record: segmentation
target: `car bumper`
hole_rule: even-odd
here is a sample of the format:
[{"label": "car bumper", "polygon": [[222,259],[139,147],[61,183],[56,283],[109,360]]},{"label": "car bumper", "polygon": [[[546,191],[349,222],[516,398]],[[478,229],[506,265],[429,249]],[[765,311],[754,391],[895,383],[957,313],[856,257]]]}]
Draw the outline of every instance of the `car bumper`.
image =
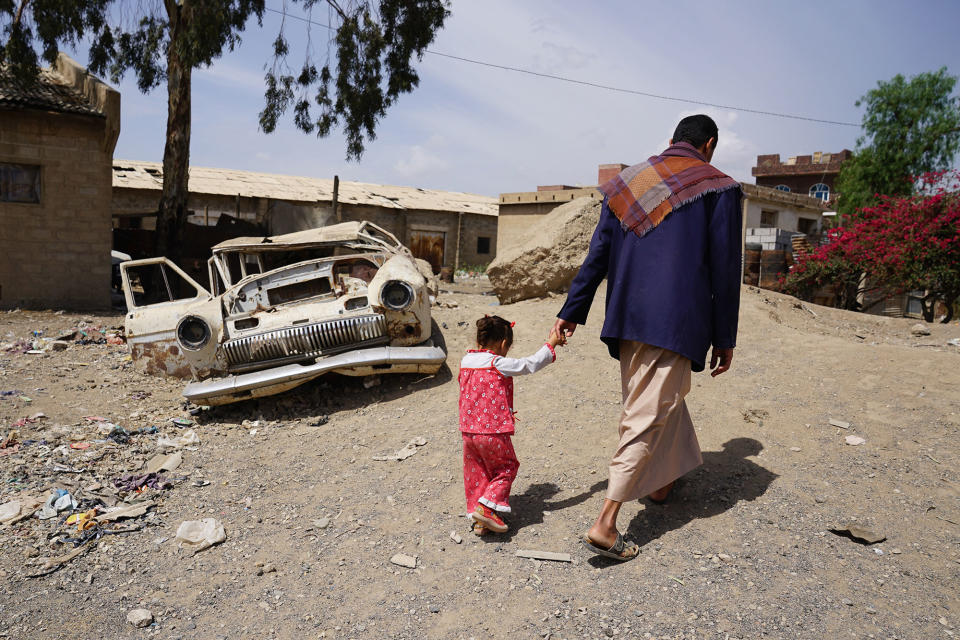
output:
[{"label": "car bumper", "polygon": [[290,389],[326,373],[335,371],[349,375],[370,375],[383,372],[414,372],[435,373],[445,361],[446,353],[442,348],[434,346],[395,347],[385,346],[357,350],[337,355],[317,359],[314,363],[286,365],[258,371],[190,383],[183,389],[183,396],[195,404],[218,405],[274,394]]}]

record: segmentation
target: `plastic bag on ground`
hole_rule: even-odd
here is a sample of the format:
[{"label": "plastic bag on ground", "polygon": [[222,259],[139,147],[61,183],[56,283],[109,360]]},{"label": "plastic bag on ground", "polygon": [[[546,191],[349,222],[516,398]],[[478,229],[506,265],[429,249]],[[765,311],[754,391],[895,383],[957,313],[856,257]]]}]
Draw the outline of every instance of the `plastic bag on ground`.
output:
[{"label": "plastic bag on ground", "polygon": [[187,446],[200,444],[200,440],[195,431],[191,429],[185,432],[181,435],[175,438],[168,438],[164,436],[160,436],[157,443],[159,448],[179,448]]},{"label": "plastic bag on ground", "polygon": [[179,527],[176,534],[176,539],[182,547],[190,548],[196,553],[224,541],[226,537],[222,523],[214,518],[205,518],[198,521],[184,521]]}]

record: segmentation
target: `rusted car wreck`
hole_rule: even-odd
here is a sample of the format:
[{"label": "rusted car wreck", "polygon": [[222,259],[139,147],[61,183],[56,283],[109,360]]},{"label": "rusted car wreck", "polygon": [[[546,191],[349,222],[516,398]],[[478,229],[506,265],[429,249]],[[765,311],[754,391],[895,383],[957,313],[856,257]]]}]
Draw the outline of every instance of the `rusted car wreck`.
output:
[{"label": "rusted car wreck", "polygon": [[134,361],[149,373],[192,379],[183,390],[183,396],[197,404],[219,405],[283,392],[331,371],[356,377],[386,373],[437,373],[447,356],[430,314],[431,294],[437,294],[429,265],[413,257],[392,234],[368,222],[347,222],[279,236],[237,238],[216,245],[207,266],[212,291],[208,291],[165,257],[123,262],[120,267],[127,310],[124,328]]}]

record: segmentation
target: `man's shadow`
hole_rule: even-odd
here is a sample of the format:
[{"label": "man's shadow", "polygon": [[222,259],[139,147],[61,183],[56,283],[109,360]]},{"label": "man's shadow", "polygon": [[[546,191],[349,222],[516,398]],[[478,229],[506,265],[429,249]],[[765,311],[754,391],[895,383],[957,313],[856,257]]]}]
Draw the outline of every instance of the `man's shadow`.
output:
[{"label": "man's shadow", "polygon": [[628,537],[641,547],[659,538],[668,532],[681,527],[698,518],[708,518],[723,513],[740,501],[753,501],[764,493],[778,475],[746,458],[759,454],[764,445],[752,438],[736,438],[723,443],[723,451],[703,452],[703,464],[678,481],[665,504],[659,505],[647,499],[642,500],[648,506],[636,515],[628,527]]},{"label": "man's shadow", "polygon": [[[624,533],[626,539],[635,543],[641,548],[671,531],[680,528],[694,520],[718,515],[733,507],[738,501],[752,501],[763,495],[778,475],[746,458],[759,454],[764,445],[753,438],[735,438],[724,443],[722,451],[703,452],[703,464],[677,482],[663,506],[655,503],[646,498],[641,501],[646,505],[632,520]],[[619,562],[596,556],[588,560],[594,567],[609,566]]]}]

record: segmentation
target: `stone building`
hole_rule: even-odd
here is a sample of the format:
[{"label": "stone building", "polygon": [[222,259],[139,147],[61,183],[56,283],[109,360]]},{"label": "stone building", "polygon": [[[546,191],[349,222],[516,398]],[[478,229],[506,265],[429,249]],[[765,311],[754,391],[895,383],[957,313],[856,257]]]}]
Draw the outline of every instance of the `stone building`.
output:
[{"label": "stone building", "polygon": [[37,82],[25,83],[16,80],[8,71],[0,69],[0,251],[0,307],[63,308],[89,309],[110,307],[112,156],[120,130],[120,95],[61,52],[53,69],[44,69]]},{"label": "stone building", "polygon": [[[339,181],[335,191],[334,180],[199,167],[190,167],[189,222],[202,227],[216,227],[222,217],[257,225],[265,234],[276,235],[351,220],[368,220],[391,232],[417,256],[428,260],[437,272],[443,267],[455,268],[489,263],[496,255],[498,222],[496,200],[488,196],[417,188]],[[153,229],[162,182],[162,164],[151,162],[116,160],[113,164],[113,213],[115,227]]]},{"label": "stone building", "polygon": [[812,155],[790,157],[786,162],[781,162],[779,154],[759,155],[757,159],[757,165],[751,169],[758,186],[770,187],[781,191],[819,198],[825,202],[832,202],[836,200],[835,182],[843,162],[850,158],[853,153],[849,150],[845,149],[836,153],[817,152]]}]

